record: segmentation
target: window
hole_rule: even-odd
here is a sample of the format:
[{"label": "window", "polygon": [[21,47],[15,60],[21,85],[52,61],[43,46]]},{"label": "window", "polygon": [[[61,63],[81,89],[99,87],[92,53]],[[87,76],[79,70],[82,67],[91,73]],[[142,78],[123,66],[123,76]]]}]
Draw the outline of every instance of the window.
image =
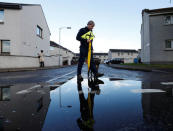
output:
[{"label": "window", "polygon": [[8,40],[2,40],[1,43],[1,53],[5,53],[9,54],[10,52],[10,41]]},{"label": "window", "polygon": [[4,20],[4,10],[0,9],[0,22],[3,22]]},{"label": "window", "polygon": [[128,54],[129,56],[129,51]]},{"label": "window", "polygon": [[125,53],[121,52],[121,56],[122,55]]},{"label": "window", "polygon": [[165,44],[165,48],[168,49],[173,48],[173,40],[166,40]]},{"label": "window", "polygon": [[6,86],[2,87],[0,89],[0,101],[9,101],[10,99],[10,87]]},{"label": "window", "polygon": [[171,24],[171,16],[164,16],[164,24],[169,25],[167,24]]},{"label": "window", "polygon": [[2,100],[5,101],[9,101],[10,99],[10,88],[2,88]]},{"label": "window", "polygon": [[43,31],[41,27],[39,26],[37,26],[37,36],[40,36],[38,37],[43,38],[43,32],[42,34]]},{"label": "window", "polygon": [[118,56],[120,56],[120,53],[118,51]]},{"label": "window", "polygon": [[173,24],[173,16],[164,16],[164,24],[167,25]]}]

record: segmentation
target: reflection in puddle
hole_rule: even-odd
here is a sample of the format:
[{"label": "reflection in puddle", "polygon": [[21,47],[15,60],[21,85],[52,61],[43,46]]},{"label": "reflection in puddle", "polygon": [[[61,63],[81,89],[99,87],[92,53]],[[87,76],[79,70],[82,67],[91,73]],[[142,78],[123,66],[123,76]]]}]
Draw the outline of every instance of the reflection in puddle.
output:
[{"label": "reflection in puddle", "polygon": [[[50,101],[50,97],[49,88],[43,87],[38,87],[37,89],[33,89],[32,92],[32,93],[27,94],[23,94],[17,95],[16,92],[18,92],[22,89],[24,88],[26,89],[33,86],[34,85],[14,85],[16,86],[5,87],[1,87],[1,99],[6,101],[0,101],[0,114],[1,118],[0,119],[1,123],[0,130],[37,130],[37,131],[41,130],[46,116],[47,111]],[[40,90],[45,92],[44,94],[37,91],[39,91]]]},{"label": "reflection in puddle", "polygon": [[109,78],[110,81],[116,81],[123,80],[125,79],[117,78]]},{"label": "reflection in puddle", "polygon": [[40,131],[54,131],[58,130],[62,131],[71,130],[96,130],[94,131],[107,130],[173,130],[173,117],[172,119],[173,111],[173,91],[171,86],[160,84],[160,82],[145,82],[129,80],[111,80],[108,78],[103,78],[99,81],[95,82],[94,81],[88,82],[87,78],[81,83],[77,83],[76,77],[63,84],[58,83],[50,85],[45,85],[25,84],[10,86],[0,86],[0,130],[24,130],[29,131],[33,130]]},{"label": "reflection in puddle", "polygon": [[130,91],[133,93],[158,93],[165,92],[165,91],[158,89],[135,89]]},{"label": "reflection in puddle", "polygon": [[[59,89],[54,90],[51,94],[51,99],[52,99],[43,128],[43,130],[53,130],[60,129],[61,131],[70,130],[158,130],[167,129],[171,128],[166,126],[168,123],[163,120],[159,122],[153,118],[154,117],[149,115],[153,114],[157,114],[157,117],[161,117],[159,113],[163,105],[159,103],[158,98],[153,101],[153,97],[157,97],[169,99],[172,93],[172,89],[166,89],[161,85],[157,83],[144,83],[140,81],[125,80],[121,80],[111,81],[107,78],[103,78],[104,84],[99,86],[97,91],[92,89],[93,88],[88,88],[88,82],[86,79],[81,83],[77,83],[75,78],[61,86],[61,105],[68,105],[72,104],[72,108],[68,109],[64,107],[65,108],[58,108],[58,105],[60,105],[59,98]],[[157,106],[153,107],[150,106],[150,101],[157,103]],[[137,94],[131,93],[131,90],[137,91],[141,91],[140,93],[138,92]],[[143,94],[142,91],[147,91],[151,94]],[[171,106],[171,102],[166,104]],[[150,124],[149,120],[154,121]],[[74,90],[77,86],[77,92]],[[100,96],[96,97],[97,93]],[[52,116],[55,118],[52,121]],[[156,94],[153,92],[159,92]],[[56,126],[54,125],[56,120]],[[65,120],[65,123],[61,122]],[[171,100],[173,101],[172,97]]]},{"label": "reflection in puddle", "polygon": [[173,85],[173,82],[161,82],[162,85]]},{"label": "reflection in puddle", "polygon": [[10,101],[10,86],[3,86],[1,87],[0,88],[0,101]]},{"label": "reflection in puddle", "polygon": [[82,89],[82,85],[81,82],[78,82],[77,86],[78,90],[80,104],[80,108],[81,118],[80,116],[77,120],[77,124],[81,131],[82,130],[87,130],[85,131],[93,130],[93,127],[95,122],[93,112],[94,105],[94,101],[95,95],[99,95],[101,91],[99,87],[99,83],[103,84],[105,83],[100,80],[91,81],[93,80],[89,81],[88,82],[89,87],[88,90],[88,95],[86,99],[85,97]]}]

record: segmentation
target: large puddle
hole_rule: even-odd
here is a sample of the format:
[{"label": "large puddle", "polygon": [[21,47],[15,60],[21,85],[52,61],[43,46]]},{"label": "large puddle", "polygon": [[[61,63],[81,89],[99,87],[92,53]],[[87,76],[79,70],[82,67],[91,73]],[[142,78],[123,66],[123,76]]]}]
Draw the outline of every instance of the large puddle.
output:
[{"label": "large puddle", "polygon": [[77,131],[81,130],[88,131],[92,130],[99,131],[103,130],[110,131],[148,130],[173,130],[173,93],[171,84],[151,83],[138,81],[117,79],[118,78],[102,78],[100,83],[92,81],[88,83],[87,78],[81,83],[77,83],[76,77],[64,83],[60,85],[45,85],[27,84],[4,86],[0,86],[0,130],[5,130],[40,131],[40,130],[47,131]]}]

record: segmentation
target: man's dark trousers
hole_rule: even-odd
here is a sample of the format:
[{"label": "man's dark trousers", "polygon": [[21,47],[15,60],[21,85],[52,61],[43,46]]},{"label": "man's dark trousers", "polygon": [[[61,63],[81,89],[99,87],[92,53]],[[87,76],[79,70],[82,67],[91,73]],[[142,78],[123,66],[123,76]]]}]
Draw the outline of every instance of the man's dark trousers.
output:
[{"label": "man's dark trousers", "polygon": [[[80,54],[78,64],[77,75],[81,75],[81,73],[82,67],[88,55],[88,49],[85,47],[81,46],[80,49]],[[97,72],[94,61],[92,52],[91,54],[91,60],[90,65],[91,63],[90,68],[91,70],[95,75]]]}]

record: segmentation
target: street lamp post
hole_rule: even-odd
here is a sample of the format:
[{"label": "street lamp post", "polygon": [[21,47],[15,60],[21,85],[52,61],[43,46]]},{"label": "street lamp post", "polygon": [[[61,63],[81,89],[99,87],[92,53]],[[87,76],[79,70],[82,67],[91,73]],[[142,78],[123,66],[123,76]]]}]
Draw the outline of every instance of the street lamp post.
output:
[{"label": "street lamp post", "polygon": [[[71,29],[71,27],[67,27],[63,26],[64,27],[60,27],[59,30],[59,45],[61,45],[61,30],[65,28],[67,29]],[[59,48],[59,67],[60,65],[60,46]]]},{"label": "street lamp post", "polygon": [[[71,29],[71,27],[67,27],[63,26],[64,27],[60,27],[59,30],[59,46],[61,43],[61,30],[65,28],[67,29]],[[59,87],[59,96],[60,108],[62,108],[61,97],[61,87]],[[60,46],[59,48],[59,66],[60,64]]]}]

